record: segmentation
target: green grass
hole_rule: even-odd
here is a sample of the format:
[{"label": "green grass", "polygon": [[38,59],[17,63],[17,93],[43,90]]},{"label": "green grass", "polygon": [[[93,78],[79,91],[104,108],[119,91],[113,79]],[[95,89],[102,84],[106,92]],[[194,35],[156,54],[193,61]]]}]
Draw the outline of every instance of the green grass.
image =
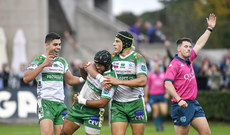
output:
[{"label": "green grass", "polygon": [[[40,130],[39,125],[6,125],[0,124],[0,134],[5,135],[40,135]],[[163,135],[173,135],[175,134],[172,122],[166,122],[165,125],[165,130],[166,131],[157,133],[154,126],[150,121],[146,126],[145,131],[145,135],[152,135],[156,134]],[[225,123],[209,122],[212,133],[212,135],[229,135],[230,131],[230,123]],[[101,135],[111,135],[111,132],[109,127],[108,126],[108,122],[104,122],[104,124],[101,131]],[[80,129],[76,131],[74,135],[85,135],[84,127],[81,127]],[[191,126],[190,130],[189,135],[198,135],[198,134]],[[131,130],[130,126],[129,126],[126,132],[126,135],[131,135]]]}]

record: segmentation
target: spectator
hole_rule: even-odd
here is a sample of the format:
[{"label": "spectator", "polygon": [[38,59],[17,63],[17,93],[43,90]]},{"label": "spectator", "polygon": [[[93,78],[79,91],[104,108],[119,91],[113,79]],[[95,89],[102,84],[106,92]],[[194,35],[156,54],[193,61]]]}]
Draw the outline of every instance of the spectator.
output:
[{"label": "spectator", "polygon": [[152,25],[149,23],[146,24],[145,27],[147,30],[149,41],[147,42],[152,43],[156,43],[156,42],[160,43],[164,43],[166,41],[166,37],[165,36],[162,32],[161,30],[162,26],[162,22],[158,20],[156,21],[154,26],[150,26]]},{"label": "spectator", "polygon": [[131,26],[129,30],[133,36],[134,38],[135,43],[133,44],[135,44],[137,48],[135,49],[139,50],[139,45],[141,41],[141,29],[140,28],[142,24],[142,20],[138,19],[137,19],[135,23],[133,23],[135,24]]},{"label": "spectator", "polygon": [[197,62],[196,60],[196,59],[192,61],[194,62],[192,62],[195,75],[199,75],[198,74],[200,70],[200,67]]},{"label": "spectator", "polygon": [[164,64],[163,59],[159,54],[158,52],[155,52],[153,58],[148,60],[149,64],[149,67],[148,68],[150,72],[154,72],[155,68],[154,70],[155,64],[156,63],[158,63],[160,66],[160,71],[163,72],[164,70]]},{"label": "spectator", "polygon": [[215,63],[213,66],[212,64],[211,71],[212,71],[210,75],[209,76],[209,85],[211,90],[219,90],[221,82],[221,73],[220,73],[217,65]]},{"label": "spectator", "polygon": [[220,65],[220,71],[222,75],[222,78],[224,83],[222,89],[224,92],[227,88],[226,83],[227,79],[226,81],[227,78],[226,77],[226,70],[227,72],[226,68],[227,69],[226,65],[227,67],[226,62],[229,60],[226,60],[230,58],[230,49],[228,49],[227,53],[224,57]]},{"label": "spectator", "polygon": [[[27,69],[26,70],[26,65],[22,63],[21,65],[20,63],[20,69],[18,73],[17,73],[19,84],[20,82],[20,87],[28,87],[29,85],[30,84],[26,84],[23,80],[24,75]],[[32,83],[33,83],[33,81],[29,82]]]},{"label": "spectator", "polygon": [[3,65],[2,63],[2,71],[0,73],[0,77],[2,80],[3,88],[8,88],[8,83],[9,73],[7,67],[8,69],[7,65],[8,66],[5,62]]},{"label": "spectator", "polygon": [[224,82],[224,86],[223,91],[226,91],[227,87],[228,89],[229,87],[230,82],[229,84],[230,80],[230,58],[226,58],[225,64],[226,64],[225,68],[224,69],[225,74],[224,74],[226,78]]},{"label": "spectator", "polygon": [[202,75],[209,75],[211,72],[211,65],[210,61],[206,58],[202,58],[202,62],[201,69],[199,74]]},{"label": "spectator", "polygon": [[153,41],[153,37],[151,36],[154,31],[154,26],[151,26],[153,25],[149,22],[145,22],[144,26],[146,30],[147,36],[148,36],[146,40],[147,40],[148,43],[152,43]]}]

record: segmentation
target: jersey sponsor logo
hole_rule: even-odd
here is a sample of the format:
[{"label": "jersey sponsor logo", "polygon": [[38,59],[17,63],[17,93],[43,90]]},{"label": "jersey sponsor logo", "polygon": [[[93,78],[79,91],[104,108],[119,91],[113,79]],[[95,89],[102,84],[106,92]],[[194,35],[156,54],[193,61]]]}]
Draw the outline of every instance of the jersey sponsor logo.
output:
[{"label": "jersey sponsor logo", "polygon": [[180,116],[180,121],[184,123],[185,121],[186,123],[186,116],[182,116],[181,118]]},{"label": "jersey sponsor logo", "polygon": [[62,63],[58,62],[55,62],[53,65],[53,67],[58,67],[62,69],[64,68]]},{"label": "jersey sponsor logo", "polygon": [[185,65],[181,64],[181,68],[182,67]]},{"label": "jersey sponsor logo", "polygon": [[38,108],[38,112],[39,116],[38,114],[39,118],[39,119],[43,117],[44,117],[43,108],[41,107]]},{"label": "jersey sponsor logo", "polygon": [[142,72],[146,72],[147,70],[147,68],[145,64],[141,64],[140,72],[141,71]]},{"label": "jersey sponsor logo", "polygon": [[63,74],[59,73],[42,73],[42,81],[63,81]]},{"label": "jersey sponsor logo", "polygon": [[56,71],[63,72],[65,70],[61,69],[49,69],[49,71]]},{"label": "jersey sponsor logo", "polygon": [[68,112],[62,112],[62,117],[63,121],[65,117],[67,113]]},{"label": "jersey sponsor logo", "polygon": [[125,63],[121,63],[120,69],[121,68],[125,68]]},{"label": "jersey sponsor logo", "polygon": [[58,59],[59,62],[62,62],[62,60]]},{"label": "jersey sponsor logo", "polygon": [[118,68],[119,67],[119,63],[114,62],[113,65],[114,68]]},{"label": "jersey sponsor logo", "polygon": [[58,64],[53,64],[54,67],[58,67]]},{"label": "jersey sponsor logo", "polygon": [[37,86],[38,88],[42,88],[42,85],[41,81],[37,81]]},{"label": "jersey sponsor logo", "polygon": [[170,64],[169,67],[172,67],[174,65]]},{"label": "jersey sponsor logo", "polygon": [[89,119],[88,123],[92,125],[98,125],[99,121],[99,118],[94,116],[90,116],[92,117],[89,117]]},{"label": "jersey sponsor logo", "polygon": [[143,110],[139,110],[134,112],[135,118],[135,120],[144,120],[144,111]]},{"label": "jersey sponsor logo", "polygon": [[189,74],[185,74],[184,76],[184,80],[185,79],[190,81],[195,78],[194,72],[193,72]]},{"label": "jersey sponsor logo", "polygon": [[37,59],[42,60],[42,57],[38,57],[34,58]]},{"label": "jersey sponsor logo", "polygon": [[139,54],[134,57],[137,59],[142,56]]},{"label": "jersey sponsor logo", "polygon": [[129,63],[129,65],[128,69],[133,69],[134,67],[134,63]]},{"label": "jersey sponsor logo", "polygon": [[118,76],[119,80],[131,80],[136,78],[133,76],[120,76],[119,78]]},{"label": "jersey sponsor logo", "polygon": [[131,59],[129,60],[134,62],[136,60]]},{"label": "jersey sponsor logo", "polygon": [[101,94],[106,95],[110,95],[111,91],[110,93],[110,90],[104,90],[104,88],[102,92],[104,92]]},{"label": "jersey sponsor logo", "polygon": [[32,64],[31,65],[30,63],[29,68],[31,68],[35,69],[38,65],[34,63]]}]

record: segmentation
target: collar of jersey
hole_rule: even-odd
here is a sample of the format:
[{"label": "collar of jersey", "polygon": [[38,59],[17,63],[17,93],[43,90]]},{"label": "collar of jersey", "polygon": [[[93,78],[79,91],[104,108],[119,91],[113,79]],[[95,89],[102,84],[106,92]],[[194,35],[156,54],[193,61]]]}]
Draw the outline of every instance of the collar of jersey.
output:
[{"label": "collar of jersey", "polygon": [[132,51],[127,55],[124,57],[120,55],[122,54],[119,54],[120,58],[123,59],[127,58],[128,57],[133,53],[135,52],[133,51]]},{"label": "collar of jersey", "polygon": [[[181,58],[177,55],[175,55],[175,58],[184,63],[186,63],[186,60],[185,60]],[[188,58],[187,61],[190,61]]]},{"label": "collar of jersey", "polygon": [[111,72],[111,69],[108,70],[103,73],[105,73]]},{"label": "collar of jersey", "polygon": [[[54,60],[58,58],[60,56],[58,56],[54,58]],[[43,53],[42,56],[46,58],[46,57]]]}]

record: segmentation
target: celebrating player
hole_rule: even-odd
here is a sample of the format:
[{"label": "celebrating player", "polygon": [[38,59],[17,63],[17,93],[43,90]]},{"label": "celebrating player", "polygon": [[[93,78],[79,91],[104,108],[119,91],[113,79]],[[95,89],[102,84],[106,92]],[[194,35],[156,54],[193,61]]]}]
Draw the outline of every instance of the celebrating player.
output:
[{"label": "celebrating player", "polygon": [[[109,102],[113,95],[116,88],[115,87],[117,86],[113,86],[109,91],[104,90],[101,85],[99,80],[98,80],[94,78],[90,75],[88,75],[85,83],[78,97],[76,94],[74,98],[76,103],[74,103],[68,112],[65,118],[64,123],[63,129],[61,134],[64,135],[71,135],[83,124],[85,127],[85,131],[87,135],[99,135],[103,120],[104,116],[103,117],[104,111],[103,107]],[[106,75],[116,77],[116,74],[114,70],[111,70],[111,55],[108,51],[104,50],[97,52],[94,58],[95,63],[90,65],[95,66],[95,67],[97,71],[105,76]],[[85,66],[81,66],[81,71],[82,69]],[[84,75],[83,74],[83,70],[82,72],[82,76],[86,76]],[[103,78],[103,76],[100,77]]]},{"label": "celebrating player", "polygon": [[63,58],[58,56],[61,49],[61,38],[58,34],[54,33],[50,33],[46,35],[45,42],[46,52],[32,60],[27,72],[25,73],[24,78],[24,82],[27,83],[35,79],[36,77],[37,85],[37,95],[38,100],[37,107],[37,115],[39,120],[41,132],[42,135],[52,135],[54,130],[56,135],[59,135],[61,131],[63,123],[63,118],[67,112],[67,108],[64,102],[64,95],[63,80],[65,80],[67,84],[71,85],[75,85],[79,84],[85,80],[78,77],[73,76],[71,72],[69,71],[67,61]]}]

